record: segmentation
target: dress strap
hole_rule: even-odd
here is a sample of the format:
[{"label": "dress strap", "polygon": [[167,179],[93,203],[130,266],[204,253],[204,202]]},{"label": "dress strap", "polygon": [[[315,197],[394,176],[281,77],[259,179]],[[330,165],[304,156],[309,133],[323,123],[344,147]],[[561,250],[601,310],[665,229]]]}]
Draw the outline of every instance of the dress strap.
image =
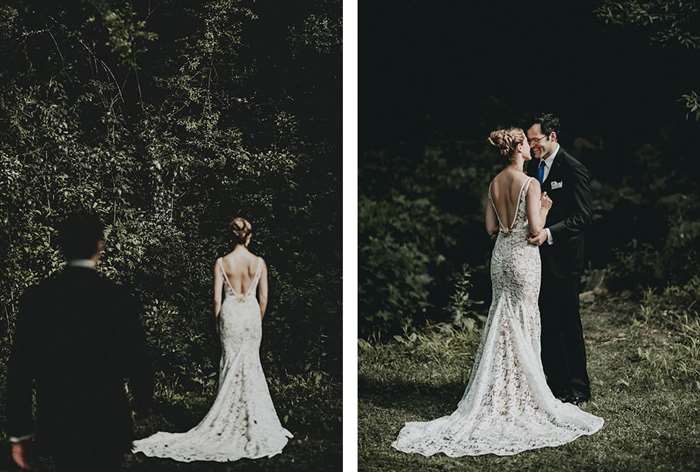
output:
[{"label": "dress strap", "polygon": [[488,193],[488,199],[496,215],[499,225],[501,231],[505,231],[506,228],[504,227],[502,223],[491,194],[491,188],[493,183],[493,179],[489,184]]},{"label": "dress strap", "polygon": [[255,274],[252,282],[246,294],[246,296],[250,296],[257,288],[261,275],[262,263],[262,258],[258,257],[257,258],[257,265]]},{"label": "dress strap", "polygon": [[516,206],[512,222],[508,229],[512,230],[516,222],[519,211],[521,198],[522,198],[524,189],[526,188],[526,185],[528,185],[532,178],[528,177],[523,183],[520,189],[517,200],[516,205]]},{"label": "dress strap", "polygon": [[227,283],[229,287],[233,292],[234,293],[236,293],[235,289],[234,289],[229,280],[225,271],[223,264],[222,258],[220,258],[218,259],[219,265],[220,267],[226,283]]}]

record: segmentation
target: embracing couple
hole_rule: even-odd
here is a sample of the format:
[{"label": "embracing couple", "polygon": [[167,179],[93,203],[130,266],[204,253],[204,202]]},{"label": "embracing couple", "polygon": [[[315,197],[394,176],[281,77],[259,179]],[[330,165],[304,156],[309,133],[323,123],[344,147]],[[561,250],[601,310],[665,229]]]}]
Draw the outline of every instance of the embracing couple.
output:
[{"label": "embracing couple", "polygon": [[[59,232],[59,244],[68,264],[63,270],[27,290],[21,297],[8,373],[7,419],[13,459],[21,469],[31,469],[31,448],[35,443],[43,454],[53,457],[57,471],[119,471],[125,454],[130,451],[187,462],[196,460],[223,461],[270,456],[280,453],[291,435],[280,423],[271,399],[259,357],[262,318],[265,312],[268,292],[267,269],[265,261],[248,250],[253,228],[247,220],[236,217],[231,223],[235,249],[213,264],[213,309],[222,345],[218,394],[210,410],[199,424],[185,433],[157,433],[145,439],[133,441],[133,421],[124,382],[127,378],[137,417],[147,416],[152,401],[153,377],[141,321],[142,307],[135,297],[97,272],[96,266],[104,246],[104,226],[95,216],[74,214],[64,222]],[[34,391],[36,395],[36,422],[32,411]]]},{"label": "embracing couple", "polygon": [[586,364],[586,355],[579,311],[579,287],[583,264],[583,230],[592,220],[588,169],[559,146],[559,119],[551,113],[534,118],[526,132],[518,128],[501,129],[490,133],[489,141],[506,161],[505,168],[490,182],[485,210],[485,224],[488,234],[497,235],[491,259],[492,301],[466,391],[453,414],[429,422],[407,422],[392,445],[398,450],[429,456],[441,452],[452,457],[487,454],[510,455],[528,450],[565,444],[583,435],[591,435],[603,427],[603,420],[578,408],[591,397]]}]

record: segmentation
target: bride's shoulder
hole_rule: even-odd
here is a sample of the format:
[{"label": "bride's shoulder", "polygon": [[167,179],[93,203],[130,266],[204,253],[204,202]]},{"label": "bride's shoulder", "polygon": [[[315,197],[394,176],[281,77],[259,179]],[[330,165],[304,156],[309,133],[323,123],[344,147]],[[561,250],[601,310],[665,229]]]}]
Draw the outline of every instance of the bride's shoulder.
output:
[{"label": "bride's shoulder", "polygon": [[494,176],[489,183],[489,189],[494,192],[498,192],[502,189],[508,188],[510,186],[510,182],[512,182],[512,176],[509,175],[508,171],[504,169]]},{"label": "bride's shoulder", "polygon": [[527,185],[533,180],[535,180],[533,178],[525,174],[518,176],[517,180],[517,184],[521,186],[523,186]]},{"label": "bride's shoulder", "polygon": [[260,256],[256,254],[249,250],[249,254],[245,257],[247,261],[254,266],[259,263],[264,263],[264,259]]},{"label": "bride's shoulder", "polygon": [[253,266],[255,269],[260,268],[260,270],[265,270],[267,266],[265,259],[263,257],[253,254],[254,258]]},{"label": "bride's shoulder", "polygon": [[265,265],[265,261],[264,258],[255,254],[253,254],[254,259],[253,259],[256,264],[260,264],[263,266]]},{"label": "bride's shoulder", "polygon": [[251,253],[251,258],[248,266],[251,273],[264,273],[267,267],[265,262],[262,257],[255,254]]},{"label": "bride's shoulder", "polygon": [[499,187],[501,182],[503,178],[503,171],[502,171],[497,174],[489,181],[488,188],[490,189]]},{"label": "bride's shoulder", "polygon": [[507,176],[507,169],[504,169],[499,172],[491,179],[491,183],[494,183],[499,182],[504,179],[505,176]]},{"label": "bride's shoulder", "polygon": [[212,265],[213,266],[213,270],[216,274],[217,273],[222,269],[223,265],[223,257],[217,257],[214,261]]},{"label": "bride's shoulder", "polygon": [[527,176],[522,179],[521,188],[522,186],[522,194],[525,196],[532,195],[536,196],[539,195],[540,189],[539,185],[536,179],[529,176]]}]

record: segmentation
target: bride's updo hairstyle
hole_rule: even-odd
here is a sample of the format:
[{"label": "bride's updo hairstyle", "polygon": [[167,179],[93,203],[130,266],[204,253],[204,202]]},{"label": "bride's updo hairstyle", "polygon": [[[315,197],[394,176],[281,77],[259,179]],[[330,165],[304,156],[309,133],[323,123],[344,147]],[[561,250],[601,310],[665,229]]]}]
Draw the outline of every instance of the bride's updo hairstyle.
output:
[{"label": "bride's updo hairstyle", "polygon": [[230,224],[230,228],[233,234],[235,243],[245,245],[252,233],[252,226],[250,222],[244,218],[240,217],[237,217],[232,220]]},{"label": "bride's updo hairstyle", "polygon": [[488,140],[489,143],[498,149],[500,154],[506,158],[510,158],[514,152],[518,144],[522,143],[527,139],[523,129],[511,127],[511,128],[496,130],[490,133]]}]

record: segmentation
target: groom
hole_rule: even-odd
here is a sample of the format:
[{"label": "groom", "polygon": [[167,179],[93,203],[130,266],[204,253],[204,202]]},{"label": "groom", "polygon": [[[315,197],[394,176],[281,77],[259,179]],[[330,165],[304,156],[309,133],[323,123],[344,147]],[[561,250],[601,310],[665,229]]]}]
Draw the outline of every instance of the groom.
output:
[{"label": "groom", "polygon": [[[100,275],[95,268],[103,245],[103,226],[97,218],[89,215],[74,215],[65,221],[59,235],[60,247],[68,263],[63,271],[26,290],[20,300],[13,347],[8,367],[7,389],[7,417],[13,460],[23,469],[30,468],[30,449],[35,443],[37,448],[54,458],[57,471],[118,471],[124,454],[131,449],[132,434],[132,420],[124,383],[125,377],[130,379],[130,390],[138,413],[145,414],[152,397],[152,375],[147,357],[141,319],[142,308],[137,300],[120,287]],[[33,413],[33,391],[36,395],[36,425]]]},{"label": "groom", "polygon": [[559,144],[559,119],[551,114],[543,114],[534,119],[527,132],[527,138],[535,158],[528,163],[527,173],[539,181],[543,192],[547,192],[554,203],[547,220],[548,227],[537,236],[530,238],[529,243],[539,245],[542,263],[542,281],[539,299],[541,318],[541,356],[548,385],[556,397],[563,401],[579,404],[590,399],[590,386],[586,365],[586,354],[579,310],[579,289],[584,259],[584,229],[591,222],[592,213],[588,171],[584,165],[569,154]]}]

